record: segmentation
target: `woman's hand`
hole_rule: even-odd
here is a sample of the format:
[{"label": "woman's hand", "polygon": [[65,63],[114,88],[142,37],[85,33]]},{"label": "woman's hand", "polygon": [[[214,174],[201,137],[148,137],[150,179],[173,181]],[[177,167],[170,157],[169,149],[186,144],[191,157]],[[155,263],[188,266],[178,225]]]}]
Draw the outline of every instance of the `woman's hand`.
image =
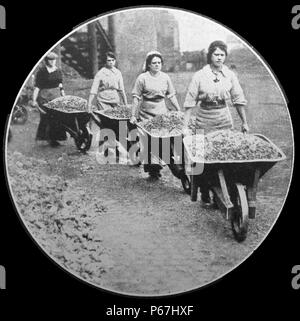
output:
[{"label": "woman's hand", "polygon": [[131,116],[130,121],[131,124],[136,124],[137,122],[137,120],[135,116]]},{"label": "woman's hand", "polygon": [[242,128],[241,129],[243,133],[245,133],[249,132],[249,128],[248,124],[244,122],[242,125]]},{"label": "woman's hand", "polygon": [[220,97],[214,93],[207,93],[206,95],[206,99],[208,102],[212,102],[217,101],[217,99]]},{"label": "woman's hand", "polygon": [[199,94],[198,99],[201,100],[210,102],[215,101],[216,101],[216,100],[218,97],[219,96],[214,93],[205,93],[201,92],[203,93]]},{"label": "woman's hand", "polygon": [[180,111],[181,109],[177,100],[176,96],[174,95],[169,98],[172,104],[176,111]]},{"label": "woman's hand", "polygon": [[37,107],[38,106],[37,101],[33,100],[32,99],[31,106],[33,107]]},{"label": "woman's hand", "polygon": [[183,136],[188,136],[192,133],[190,133],[190,129],[189,128],[185,126],[182,131]]}]

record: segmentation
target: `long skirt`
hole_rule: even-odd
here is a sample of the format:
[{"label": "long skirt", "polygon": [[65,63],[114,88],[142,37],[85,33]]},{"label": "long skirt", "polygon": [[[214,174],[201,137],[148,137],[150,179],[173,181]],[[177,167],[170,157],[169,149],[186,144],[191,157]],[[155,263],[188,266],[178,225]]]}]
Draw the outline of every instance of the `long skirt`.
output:
[{"label": "long skirt", "polygon": [[[52,115],[40,113],[40,121],[38,127],[36,136],[36,140],[57,141],[63,141],[67,139],[66,131],[65,130],[61,124],[56,120],[58,119],[53,119]],[[41,98],[37,100],[38,103],[41,109],[43,109],[43,104],[47,103],[47,101]]]}]

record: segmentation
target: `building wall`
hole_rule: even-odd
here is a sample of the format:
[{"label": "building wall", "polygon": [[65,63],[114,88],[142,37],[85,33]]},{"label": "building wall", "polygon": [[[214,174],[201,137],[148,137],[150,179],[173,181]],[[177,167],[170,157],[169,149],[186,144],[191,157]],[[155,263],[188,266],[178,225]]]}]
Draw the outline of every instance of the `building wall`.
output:
[{"label": "building wall", "polygon": [[[124,76],[125,82],[130,83],[129,88],[132,87],[137,75],[141,73],[145,58],[147,53],[152,50],[157,50],[161,52],[164,58],[164,70],[169,70],[173,68],[176,63],[180,60],[179,35],[178,24],[174,17],[167,10],[152,10],[147,9],[143,10],[130,11],[114,14],[114,39],[115,49],[118,59],[118,65]],[[107,25],[105,22],[103,25]]]},{"label": "building wall", "polygon": [[[147,53],[152,50],[157,50],[162,53],[164,60],[164,65],[163,67],[165,71],[173,71],[176,65],[179,69],[180,62],[179,33],[178,24],[173,15],[166,10],[158,10],[142,9],[116,13],[106,17],[98,18],[100,23],[110,41],[110,45],[114,47],[117,57],[118,66],[127,80],[129,81],[131,86],[139,73],[141,73],[145,58]],[[73,67],[84,76],[89,77],[91,73],[89,64],[90,64],[88,53],[89,51],[89,44],[87,34],[87,26],[85,25],[78,30],[63,42],[63,51],[67,48],[67,53],[63,52],[66,64],[74,62]],[[104,37],[98,31],[98,52],[99,68],[103,65],[105,58],[104,54],[109,48]],[[71,58],[67,56],[71,54]]]},{"label": "building wall", "polygon": [[148,51],[157,49],[157,35],[155,27],[155,19],[153,13],[148,10],[140,10],[123,13],[114,14],[115,30],[115,43],[116,53],[118,57],[119,68],[125,73],[129,73],[135,77],[141,72],[145,57]]},{"label": "building wall", "polygon": [[179,37],[178,23],[177,22],[172,14],[165,10],[157,11],[155,15],[156,27],[158,38],[157,48],[163,55],[165,63],[164,66],[165,70],[173,70],[176,65],[179,65],[180,56]]},{"label": "building wall", "polygon": [[[179,35],[178,24],[174,17],[166,10],[152,10],[147,9],[143,10],[136,10],[116,13],[112,14],[113,20],[113,42],[117,58],[117,66],[121,71],[123,75],[125,87],[127,92],[131,92],[135,79],[142,71],[146,55],[149,51],[156,50],[160,51],[164,58],[164,70],[170,70],[180,60]],[[108,35],[111,34],[109,28],[108,17],[103,17],[98,20]]]}]

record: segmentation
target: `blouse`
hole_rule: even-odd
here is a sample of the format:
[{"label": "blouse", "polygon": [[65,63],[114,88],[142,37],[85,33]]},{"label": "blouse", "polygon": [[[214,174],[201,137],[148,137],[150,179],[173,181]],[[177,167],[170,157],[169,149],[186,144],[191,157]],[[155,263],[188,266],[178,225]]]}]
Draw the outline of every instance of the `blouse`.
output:
[{"label": "blouse", "polygon": [[35,86],[39,88],[40,89],[46,89],[57,88],[62,81],[63,81],[62,76],[62,72],[59,68],[54,71],[49,73],[46,67],[44,66],[37,71],[35,79]]},{"label": "blouse", "polygon": [[140,99],[145,98],[149,100],[153,99],[157,99],[166,97],[170,98],[176,94],[176,93],[170,78],[165,72],[161,72],[156,76],[151,75],[151,74],[148,70],[147,72],[140,74],[137,79],[134,86],[132,93],[133,97]]},{"label": "blouse", "polygon": [[94,79],[91,90],[91,94],[99,95],[98,96],[101,100],[110,101],[118,100],[119,99],[117,91],[125,91],[124,88],[123,78],[121,73],[118,69],[114,67],[111,69],[104,67],[97,72]]},{"label": "blouse", "polygon": [[209,64],[202,68],[202,69],[195,73],[189,86],[183,107],[188,108],[196,106],[200,99],[198,98],[200,94],[206,93],[215,94],[221,99],[226,101],[231,100],[234,105],[246,105],[247,103],[244,94],[237,77],[234,72],[230,70],[227,66],[223,65],[222,69],[218,77],[214,74]]}]

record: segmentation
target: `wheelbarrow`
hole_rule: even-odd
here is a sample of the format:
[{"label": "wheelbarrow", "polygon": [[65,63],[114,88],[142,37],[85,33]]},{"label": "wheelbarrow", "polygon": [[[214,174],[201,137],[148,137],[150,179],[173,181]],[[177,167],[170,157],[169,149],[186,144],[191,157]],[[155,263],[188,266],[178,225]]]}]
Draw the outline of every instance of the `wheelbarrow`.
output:
[{"label": "wheelbarrow", "polygon": [[[268,142],[278,153],[278,157],[274,159],[239,160],[229,161],[204,161],[202,165],[193,155],[189,147],[192,136],[186,136],[183,140],[190,167],[191,193],[191,201],[197,201],[198,189],[204,181],[206,185],[212,191],[214,204],[219,208],[226,220],[230,221],[234,237],[239,242],[246,240],[249,223],[249,219],[254,219],[256,216],[256,196],[259,179],[279,161],[283,161],[286,157],[282,151],[272,142],[266,137],[259,134],[254,135]],[[197,175],[194,169],[198,164]],[[202,168],[202,173],[199,173],[199,168]]]},{"label": "wheelbarrow", "polygon": [[84,153],[91,147],[92,136],[87,127],[87,125],[91,117],[89,113],[85,111],[70,111],[66,112],[61,110],[50,108],[44,105],[42,107],[38,106],[39,111],[45,114],[49,117],[54,121],[59,123],[70,135],[74,140],[76,146],[79,151]]},{"label": "wheelbarrow", "polygon": [[[147,153],[147,160],[151,162],[151,158],[156,159],[159,164],[163,165],[167,165],[174,176],[180,180],[183,188],[186,193],[189,194],[191,193],[191,185],[189,177],[185,174],[184,153],[184,149],[182,141],[182,134],[162,136],[155,135],[144,128],[141,124],[137,123],[138,131],[139,129],[140,138],[144,139],[146,146],[151,147],[144,153]],[[179,161],[176,160],[176,155],[179,156]]]},{"label": "wheelbarrow", "polygon": [[11,120],[12,124],[16,124],[21,125],[25,124],[28,118],[28,112],[26,107],[24,106],[26,105],[16,104],[13,109],[12,113],[12,117]]},{"label": "wheelbarrow", "polygon": [[12,124],[16,124],[21,125],[25,124],[28,119],[28,107],[31,103],[31,101],[28,97],[32,97],[32,90],[33,89],[28,86],[24,86],[26,87],[22,90],[22,92],[13,108],[11,120]]},{"label": "wheelbarrow", "polygon": [[131,147],[135,142],[131,142],[129,138],[129,134],[131,130],[136,129],[136,125],[131,124],[128,117],[113,117],[115,116],[105,114],[105,110],[94,110],[92,113],[92,117],[97,125],[101,130],[111,130],[113,133],[113,142],[106,136],[102,137],[99,142],[99,146],[101,146],[108,141],[108,144],[114,144],[114,147],[116,147],[116,153],[117,159],[119,156],[119,150],[122,149],[124,153],[128,153]]}]

